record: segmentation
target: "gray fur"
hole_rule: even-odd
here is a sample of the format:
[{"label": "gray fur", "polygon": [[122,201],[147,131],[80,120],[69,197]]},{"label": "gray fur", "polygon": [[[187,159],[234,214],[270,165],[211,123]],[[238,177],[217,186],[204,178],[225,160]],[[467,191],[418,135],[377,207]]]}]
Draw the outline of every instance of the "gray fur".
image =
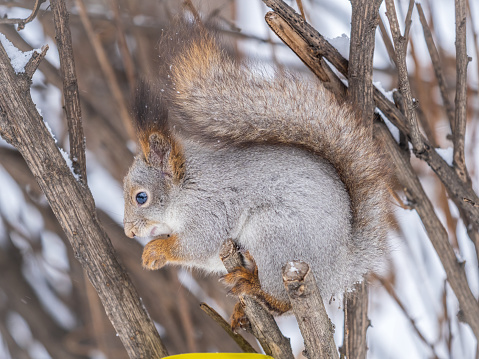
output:
[{"label": "gray fur", "polygon": [[[364,257],[361,266],[356,266],[357,260],[351,257],[356,250],[352,236],[350,201],[346,190],[332,166],[321,158],[297,148],[280,146],[256,146],[240,150],[223,148],[217,150],[187,142],[184,146],[187,167],[184,183],[166,190],[160,173],[155,167],[149,167],[141,157],[137,157],[125,181],[125,194],[143,188],[154,194],[154,203],[145,209],[134,206],[126,198],[125,219],[126,223],[140,216],[151,222],[166,224],[173,232],[178,234],[182,244],[182,255],[189,266],[200,268],[208,272],[225,273],[219,257],[220,247],[226,239],[231,238],[252,254],[258,264],[260,280],[263,289],[279,299],[287,300],[281,277],[281,269],[288,261],[300,259],[309,263],[313,268],[319,287],[325,298],[350,286],[361,279],[369,267]],[[163,205],[159,206],[159,196],[163,196]]]}]

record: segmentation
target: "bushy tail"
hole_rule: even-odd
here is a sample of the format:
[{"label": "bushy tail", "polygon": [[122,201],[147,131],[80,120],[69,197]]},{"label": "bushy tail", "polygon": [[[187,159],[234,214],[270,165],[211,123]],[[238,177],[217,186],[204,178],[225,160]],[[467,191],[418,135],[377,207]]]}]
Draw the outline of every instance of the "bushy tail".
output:
[{"label": "bushy tail", "polygon": [[306,82],[291,75],[265,76],[236,62],[218,47],[215,37],[203,30],[195,28],[195,40],[184,42],[181,51],[176,54],[169,66],[172,83],[171,100],[174,104],[175,126],[190,137],[200,141],[218,144],[242,146],[250,144],[280,144],[296,146],[312,151],[328,161],[334,166],[350,195],[353,220],[353,232],[354,244],[351,249],[364,267],[364,260],[370,260],[372,267],[383,253],[386,234],[390,222],[389,191],[390,177],[387,163],[381,155],[380,145],[370,136],[370,132],[347,104],[341,104],[319,83]]}]

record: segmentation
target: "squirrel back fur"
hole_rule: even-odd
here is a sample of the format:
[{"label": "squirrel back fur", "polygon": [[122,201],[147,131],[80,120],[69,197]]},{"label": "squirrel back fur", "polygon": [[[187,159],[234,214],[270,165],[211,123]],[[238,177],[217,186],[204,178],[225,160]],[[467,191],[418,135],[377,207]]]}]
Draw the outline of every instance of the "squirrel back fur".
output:
[{"label": "squirrel back fur", "polygon": [[[236,61],[221,50],[214,35],[200,26],[184,24],[163,35],[159,44],[162,64],[161,83],[153,88],[143,87],[137,96],[136,119],[143,154],[137,157],[125,180],[125,231],[130,235],[162,232],[178,235],[166,251],[182,252],[178,258],[168,257],[164,262],[194,266],[215,271],[222,267],[217,257],[220,246],[230,236],[253,255],[258,265],[261,283],[265,290],[279,298],[285,297],[280,270],[286,261],[298,259],[310,262],[323,295],[331,295],[350,286],[380,264],[386,248],[386,238],[390,220],[389,195],[390,177],[387,164],[381,155],[380,146],[348,105],[339,103],[319,82],[307,82],[290,74],[263,75]],[[135,203],[135,194],[147,189],[163,199],[148,210]],[[149,230],[140,230],[140,223]]]}]

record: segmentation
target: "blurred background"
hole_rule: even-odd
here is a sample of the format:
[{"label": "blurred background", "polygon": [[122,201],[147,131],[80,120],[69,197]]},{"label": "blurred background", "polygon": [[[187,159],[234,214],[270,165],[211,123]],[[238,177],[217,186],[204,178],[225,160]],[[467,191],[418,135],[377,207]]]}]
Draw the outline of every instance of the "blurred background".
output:
[{"label": "blurred background", "polygon": [[[160,62],[157,44],[162,31],[177,13],[215,20],[228,51],[265,69],[288,68],[315,82],[314,76],[268,28],[263,19],[267,9],[260,0],[205,0],[201,1],[149,0],[75,0],[68,3],[87,152],[88,183],[94,196],[100,218],[171,354],[207,351],[235,352],[240,350],[220,327],[199,308],[199,302],[206,302],[228,319],[235,301],[227,295],[217,278],[175,267],[149,273],[141,268],[141,244],[124,236],[122,226],[123,207],[122,181],[137,150],[129,121],[129,100],[138,77],[154,79]],[[128,358],[106,315],[95,291],[86,278],[47,202],[18,152],[0,138],[0,358]],[[457,299],[447,283],[444,269],[424,230],[416,212],[402,209],[391,199],[396,209],[397,229],[390,233],[391,251],[387,266],[371,278],[368,341],[370,358],[478,358],[477,343],[469,327],[459,320]],[[49,3],[44,2],[34,21],[18,32],[13,25],[0,24],[0,32],[22,52],[48,45],[50,49],[33,78],[32,98],[63,150],[70,148],[62,104],[58,53],[56,48],[53,19]],[[417,13],[415,8],[408,52],[408,68],[414,96],[419,101],[418,114],[423,131],[444,157],[451,156],[450,130]],[[470,288],[477,298],[479,294],[478,257],[455,206],[448,198],[442,185],[426,164],[413,158],[414,167],[448,233],[459,260],[464,260]],[[478,84],[478,65],[479,2],[470,0],[468,12],[468,55],[473,58],[468,67],[468,125],[466,133],[466,160],[475,189],[478,183],[479,147],[477,139],[479,113]],[[349,0],[301,0],[306,19],[347,57],[349,46],[351,7]],[[452,102],[455,94],[454,0],[423,0],[422,4],[439,52]],[[389,32],[377,29],[374,80],[386,93],[397,87],[397,71],[387,52]],[[34,6],[33,0],[0,1],[0,17],[28,18]],[[302,340],[293,317],[282,317],[277,320],[285,335],[291,337],[295,354],[301,359]],[[342,301],[338,296],[327,308],[336,329],[335,340],[341,346],[343,326]],[[408,1],[396,1],[400,23],[404,21]],[[389,28],[383,3],[380,12],[385,28]],[[298,10],[296,0],[287,2]]]}]

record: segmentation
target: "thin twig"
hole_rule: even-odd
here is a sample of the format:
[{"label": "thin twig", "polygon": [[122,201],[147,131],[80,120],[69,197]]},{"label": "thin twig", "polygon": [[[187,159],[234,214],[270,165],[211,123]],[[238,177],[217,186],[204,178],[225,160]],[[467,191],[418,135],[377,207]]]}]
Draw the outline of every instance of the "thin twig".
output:
[{"label": "thin twig", "polygon": [[13,18],[14,19],[4,18],[0,18],[0,24],[18,24],[17,29],[19,31],[25,28],[25,25],[35,19],[41,6],[47,0],[36,0],[31,14],[25,19]]},{"label": "thin twig", "polygon": [[76,74],[69,21],[69,15],[66,6],[65,1],[59,0],[51,0],[51,4],[54,20],[56,37],[58,46],[62,79],[64,103],[69,135],[70,145],[70,155],[74,171],[80,176],[80,181],[85,185],[87,184],[86,163],[86,157],[85,153],[86,147],[83,130],[81,110],[77,78]]},{"label": "thin twig", "polygon": [[132,126],[128,109],[117,79],[103,47],[97,35],[94,31],[85,6],[83,0],[76,0],[76,3],[82,23],[87,33],[89,39],[94,49],[95,53],[103,72],[106,77],[107,83],[109,87],[120,113],[120,117],[129,136],[132,139],[136,138],[135,132]]},{"label": "thin twig", "polygon": [[470,178],[465,164],[464,151],[465,133],[467,117],[467,67],[469,60],[466,47],[466,0],[455,0],[456,22],[456,87],[455,110],[455,120],[452,124],[453,146],[454,146],[453,163],[456,172],[464,183],[470,183]]},{"label": "thin twig", "polygon": [[379,16],[379,26],[382,39],[387,51],[391,61],[395,64],[396,64],[396,55],[394,51],[394,47],[387,31],[383,20],[381,16]]},{"label": "thin twig", "polygon": [[303,7],[302,0],[296,0],[296,4],[297,4],[299,11],[300,9],[301,16],[302,16],[304,20],[306,20],[305,13]]},{"label": "thin twig", "polygon": [[122,20],[119,7],[120,6],[118,0],[110,0],[110,8],[112,9],[114,16],[114,20],[115,26],[117,30],[118,42],[118,46],[121,53],[121,59],[122,59],[129,87],[132,93],[136,87],[136,69],[126,40],[125,31]]},{"label": "thin twig", "polygon": [[192,14],[194,18],[197,23],[202,24],[201,18],[199,14],[199,13],[194,5],[191,0],[185,0],[184,3],[184,4],[189,10]]},{"label": "thin twig", "polygon": [[421,23],[423,28],[424,35],[428,49],[435,73],[447,115],[452,127],[454,120],[454,110],[451,101],[449,100],[444,73],[440,61],[439,54],[426,19],[421,4],[417,3],[416,5]]},{"label": "thin twig", "polygon": [[235,333],[231,328],[230,324],[222,317],[215,310],[205,303],[201,303],[200,308],[218,324],[237,344],[241,348],[243,352],[248,353],[257,353],[257,352],[245,338],[239,334]]},{"label": "thin twig", "polygon": [[407,71],[406,60],[408,37],[408,33],[410,26],[410,11],[408,10],[409,18],[406,18],[406,31],[404,36],[401,35],[395,7],[394,0],[386,0],[387,13],[386,14],[390,24],[390,28],[395,48],[396,58],[396,63],[398,71],[399,87],[404,99],[406,111],[406,118],[407,118],[410,130],[411,141],[415,149],[418,153],[422,153],[425,149],[424,143],[421,139],[421,133],[420,133],[409,81]]},{"label": "thin twig", "polygon": [[35,50],[32,55],[32,56],[28,62],[25,66],[25,71],[24,73],[31,79],[34,73],[44,58],[49,48],[49,46],[48,45],[44,45],[41,50],[41,53],[37,53]]},{"label": "thin twig", "polygon": [[411,324],[414,330],[420,339],[425,345],[429,347],[431,351],[435,358],[439,358],[436,351],[435,345],[429,342],[419,328],[417,327],[416,322],[409,314],[405,306],[400,299],[390,282],[381,277],[377,275],[373,274],[374,278],[380,281],[380,282],[399,307]]}]

